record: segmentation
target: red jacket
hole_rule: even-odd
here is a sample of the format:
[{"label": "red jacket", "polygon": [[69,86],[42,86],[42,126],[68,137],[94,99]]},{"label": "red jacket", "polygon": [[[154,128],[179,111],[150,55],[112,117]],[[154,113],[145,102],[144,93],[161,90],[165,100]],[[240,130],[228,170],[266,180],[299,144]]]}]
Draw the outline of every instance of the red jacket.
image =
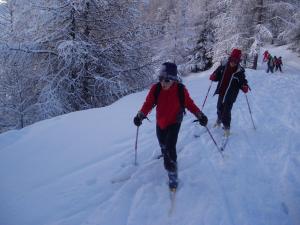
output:
[{"label": "red jacket", "polygon": [[266,51],[262,54],[264,55],[263,60],[265,62],[268,60],[269,56],[270,55],[268,51]]},{"label": "red jacket", "polygon": [[[156,117],[158,126],[162,129],[166,128],[168,126],[177,122],[178,114],[180,113],[181,109],[178,93],[178,86],[175,81],[170,88],[166,90],[162,88],[160,92],[157,100],[156,113]],[[155,98],[154,93],[156,89],[156,83],[151,88],[142,107],[140,111],[144,113],[146,117],[153,107],[155,103]],[[193,101],[190,97],[188,92],[186,88],[184,88],[184,98],[185,106],[191,113],[196,114],[201,110],[195,105]]]}]

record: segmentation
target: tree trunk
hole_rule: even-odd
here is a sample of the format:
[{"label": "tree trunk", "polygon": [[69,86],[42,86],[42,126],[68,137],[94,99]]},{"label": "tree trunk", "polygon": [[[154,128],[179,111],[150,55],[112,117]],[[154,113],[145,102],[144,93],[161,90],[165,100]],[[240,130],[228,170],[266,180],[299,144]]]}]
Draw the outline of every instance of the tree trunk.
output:
[{"label": "tree trunk", "polygon": [[255,54],[253,64],[253,69],[256,70],[257,69],[258,55],[259,54]]},{"label": "tree trunk", "polygon": [[[89,82],[91,82],[90,76],[88,73],[89,67],[89,63],[86,55],[85,59],[84,68],[85,70],[82,82],[82,89],[83,87],[82,94],[82,98],[84,99],[85,103],[91,106],[92,102],[91,99],[92,97],[90,93],[89,92]],[[89,38],[90,30],[90,28],[88,24],[88,18],[90,6],[89,2],[86,3],[86,8],[84,14],[85,24],[84,33],[85,37],[88,41]]]},{"label": "tree trunk", "polygon": [[259,25],[263,24],[263,18],[264,20],[263,16],[264,0],[256,0],[258,1],[257,4],[257,24]]}]

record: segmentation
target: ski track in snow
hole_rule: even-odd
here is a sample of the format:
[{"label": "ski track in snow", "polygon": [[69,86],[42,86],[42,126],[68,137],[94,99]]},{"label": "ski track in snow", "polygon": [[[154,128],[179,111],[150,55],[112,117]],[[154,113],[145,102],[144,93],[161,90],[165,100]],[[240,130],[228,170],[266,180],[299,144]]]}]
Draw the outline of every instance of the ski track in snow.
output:
[{"label": "ski track in snow", "polygon": [[[167,178],[162,159],[155,159],[160,153],[155,131],[155,112],[149,115],[150,122],[144,121],[139,131],[138,148],[138,166],[134,166],[134,147],[135,135],[119,137],[104,153],[75,167],[64,170],[59,176],[51,177],[27,187],[26,192],[11,196],[0,204],[0,211],[8,213],[0,216],[0,222],[5,221],[5,225],[47,225],[175,225],[300,225],[300,195],[300,179],[299,175],[300,161],[300,119],[299,110],[300,83],[299,79],[300,67],[294,63],[289,64],[285,61],[289,55],[283,47],[271,48],[278,55],[283,55],[284,73],[265,74],[264,65],[260,65],[257,71],[247,70],[246,75],[253,92],[247,93],[257,131],[253,129],[244,93],[240,92],[232,111],[232,134],[226,147],[223,160],[206,130],[193,122],[194,116],[189,113],[184,118],[177,143],[179,175],[180,183],[173,214],[169,216],[170,198],[167,183]],[[191,95],[197,104],[201,106],[210,82],[207,78],[211,70],[198,77],[191,76],[185,80]],[[209,128],[220,147],[223,130],[211,127],[216,118],[216,97],[211,97],[216,85],[214,83],[203,111],[209,118]],[[6,140],[2,146],[6,147],[13,143],[13,137],[21,138],[13,132]],[[142,104],[146,92],[139,98],[138,107]],[[29,203],[35,207],[26,207]],[[196,139],[193,135],[200,135]]]}]

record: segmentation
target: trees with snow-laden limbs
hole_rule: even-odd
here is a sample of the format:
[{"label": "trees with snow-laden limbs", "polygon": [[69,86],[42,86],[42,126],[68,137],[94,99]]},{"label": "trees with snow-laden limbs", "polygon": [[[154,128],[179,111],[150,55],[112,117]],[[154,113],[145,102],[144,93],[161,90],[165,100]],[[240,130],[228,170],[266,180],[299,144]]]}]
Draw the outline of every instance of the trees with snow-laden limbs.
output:
[{"label": "trees with snow-laden limbs", "polygon": [[19,128],[43,119],[74,111],[107,105],[123,96],[148,86],[154,79],[156,65],[166,61],[176,61],[180,72],[193,68],[204,70],[223,59],[234,48],[240,48],[244,54],[244,66],[253,68],[253,60],[259,53],[260,47],[266,43],[287,44],[294,50],[300,52],[300,15],[300,0],[210,0],[200,1],[196,0],[182,1],[167,0],[163,1],[155,0],[146,1],[128,0],[27,0],[1,0],[0,7],[0,85],[1,90],[0,99],[0,132],[12,128]]},{"label": "trees with snow-laden limbs", "polygon": [[[32,30],[14,30],[15,35],[10,35],[10,40],[5,39],[3,45],[6,50],[1,56],[7,55],[6,60],[1,60],[2,65],[5,69],[1,70],[1,86],[11,87],[11,93],[6,89],[5,94],[1,96],[1,103],[6,106],[12,100],[12,94],[15,88],[8,84],[11,79],[8,75],[15,74],[33,79],[34,82],[22,82],[25,91],[29,87],[35,90],[34,100],[31,107],[36,108],[35,115],[28,121],[24,122],[22,126],[26,125],[41,119],[48,118],[68,112],[107,105],[125,95],[141,89],[148,85],[153,80],[151,50],[144,41],[149,35],[151,27],[139,20],[139,4],[135,1],[111,1],[89,0],[82,1],[70,0],[60,1],[52,0],[47,2],[41,1],[27,2],[31,7],[20,8],[21,2],[16,1],[14,14],[1,14],[9,21],[13,21],[9,18],[15,18],[14,24],[5,23],[6,27],[19,27],[25,20]],[[29,20],[28,15],[33,15],[38,19],[34,21]],[[25,99],[31,95],[24,95]],[[13,69],[19,71],[13,73]],[[12,113],[10,117],[15,117]]]}]

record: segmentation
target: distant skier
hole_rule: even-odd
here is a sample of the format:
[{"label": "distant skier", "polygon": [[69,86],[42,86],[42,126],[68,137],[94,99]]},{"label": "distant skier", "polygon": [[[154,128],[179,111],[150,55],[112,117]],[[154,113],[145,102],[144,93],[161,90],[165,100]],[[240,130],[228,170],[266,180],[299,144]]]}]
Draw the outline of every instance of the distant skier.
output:
[{"label": "distant skier", "polygon": [[217,105],[217,120],[214,127],[220,127],[221,123],[223,123],[224,134],[227,138],[230,134],[231,114],[232,107],[238,95],[240,89],[245,93],[247,93],[249,88],[247,83],[248,83],[245,77],[245,71],[243,67],[239,64],[241,57],[241,50],[237,49],[233,49],[228,61],[224,62],[213,72],[209,79],[218,83],[215,93],[219,95]]},{"label": "distant skier", "polygon": [[162,64],[162,67],[159,76],[159,82],[152,86],[141,109],[134,118],[134,123],[136,126],[140,126],[152,108],[156,106],[156,133],[163,157],[164,161],[164,166],[168,173],[169,181],[169,186],[171,190],[177,188],[178,177],[177,172],[177,159],[176,146],[178,135],[185,111],[184,108],[186,108],[196,116],[201,126],[206,126],[208,120],[207,118],[194,103],[189,94],[185,86],[179,82],[179,78],[177,75],[177,66],[173,63],[167,62]]},{"label": "distant skier", "polygon": [[265,72],[269,73],[269,70],[272,74],[274,71],[274,65],[275,67],[274,59],[271,54],[270,56],[269,54],[269,57],[267,63],[267,71]]},{"label": "distant skier", "polygon": [[263,54],[263,62],[267,62],[270,54],[267,49]]},{"label": "distant skier", "polygon": [[280,57],[276,59],[275,64],[275,70],[276,72],[279,68],[280,72],[282,72],[282,70],[281,66],[283,65],[282,61],[282,57],[280,55]]},{"label": "distant skier", "polygon": [[273,58],[273,62],[274,66],[273,71],[276,71],[277,69],[276,64],[278,59],[275,55]]}]

